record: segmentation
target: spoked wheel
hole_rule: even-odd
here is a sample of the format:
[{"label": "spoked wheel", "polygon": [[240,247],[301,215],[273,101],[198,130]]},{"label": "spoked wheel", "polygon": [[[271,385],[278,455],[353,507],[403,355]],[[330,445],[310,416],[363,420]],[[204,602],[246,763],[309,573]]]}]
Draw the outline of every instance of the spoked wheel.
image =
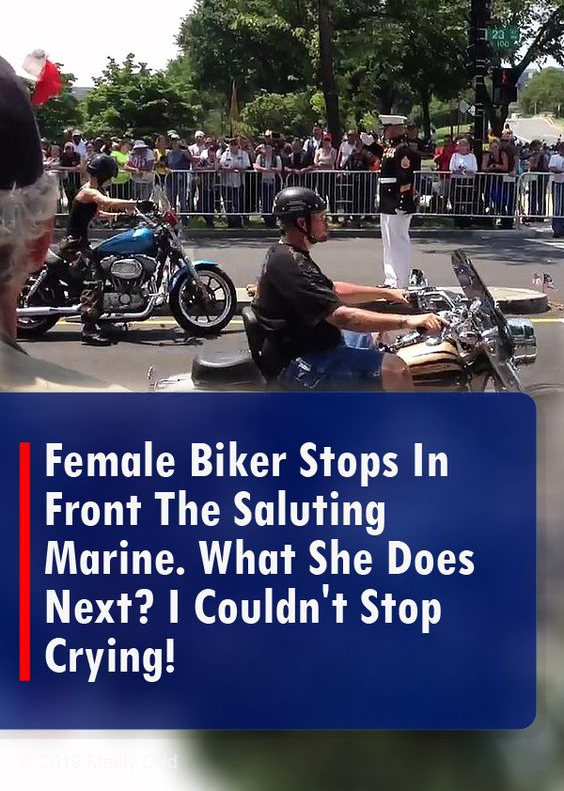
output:
[{"label": "spoked wheel", "polygon": [[236,290],[229,276],[216,266],[203,266],[198,268],[198,275],[200,279],[202,288],[197,288],[195,283],[187,276],[177,283],[170,295],[170,307],[175,319],[182,328],[193,335],[201,336],[217,334],[228,325],[235,313],[237,302]]},{"label": "spoked wheel", "polygon": [[[59,306],[64,296],[57,293],[57,289],[45,280],[28,299],[30,290],[38,278],[32,275],[27,281],[18,299],[18,307],[51,306]],[[29,316],[17,316],[17,334],[19,338],[30,339],[41,337],[51,329],[58,322],[59,316],[39,316],[35,317]]]}]

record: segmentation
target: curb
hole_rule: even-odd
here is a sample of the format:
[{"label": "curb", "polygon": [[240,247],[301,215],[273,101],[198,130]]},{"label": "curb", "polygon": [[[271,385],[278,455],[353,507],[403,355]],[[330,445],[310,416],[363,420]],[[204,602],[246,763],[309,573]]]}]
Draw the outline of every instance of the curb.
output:
[{"label": "curb", "polygon": [[[421,228],[413,227],[410,232],[411,239],[426,238],[436,238],[457,240],[488,236],[499,238],[515,237],[520,238],[532,238],[542,232],[542,229],[532,228],[499,229],[479,228],[472,229],[436,228]],[[213,231],[206,229],[184,229],[184,237],[186,242],[200,240],[211,242],[220,243],[224,240],[243,242],[256,239],[275,240],[280,239],[280,233],[271,229],[253,228],[247,228],[242,231],[238,229],[217,229]],[[346,229],[330,229],[330,239],[381,239],[381,232],[380,228],[360,229]],[[90,234],[91,239],[99,241],[108,239],[121,230],[95,229]],[[64,230],[56,229],[54,233],[55,242],[60,241],[64,235]]]},{"label": "curb", "polygon": [[[547,312],[549,308],[548,295],[530,289],[490,287],[490,291],[503,313],[510,315],[535,315]],[[377,301],[364,304],[362,307],[384,313],[410,313],[409,309],[381,301]],[[237,313],[240,314],[243,307],[250,304],[252,300],[247,293],[246,288],[237,288]],[[440,288],[457,293],[462,293],[462,288],[445,286]]]}]

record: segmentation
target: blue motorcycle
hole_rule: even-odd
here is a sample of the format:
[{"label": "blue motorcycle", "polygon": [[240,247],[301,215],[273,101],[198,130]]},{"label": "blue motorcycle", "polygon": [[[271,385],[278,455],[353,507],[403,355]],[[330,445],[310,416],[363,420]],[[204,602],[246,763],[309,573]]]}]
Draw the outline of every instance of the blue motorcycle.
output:
[{"label": "blue motorcycle", "polygon": [[[234,315],[237,303],[236,290],[230,278],[215,262],[206,260],[192,261],[186,257],[179,237],[177,216],[169,209],[162,213],[154,205],[152,211],[143,213],[137,209],[138,227],[120,233],[102,242],[92,249],[104,281],[104,312],[100,322],[125,323],[149,319],[157,309],[168,303],[171,312],[178,324],[189,334],[198,336],[215,335],[228,325]],[[42,269],[29,278],[20,296],[17,313],[18,335],[23,338],[40,338],[63,317],[79,317],[80,298],[86,269],[79,261],[69,262],[51,250]]]}]

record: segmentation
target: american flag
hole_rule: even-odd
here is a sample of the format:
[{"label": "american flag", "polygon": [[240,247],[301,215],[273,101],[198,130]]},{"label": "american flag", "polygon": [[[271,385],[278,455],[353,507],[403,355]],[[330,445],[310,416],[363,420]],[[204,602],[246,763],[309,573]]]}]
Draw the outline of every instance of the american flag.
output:
[{"label": "american flag", "polygon": [[555,286],[552,278],[551,275],[547,274],[548,273],[543,273],[543,288],[546,289],[555,289]]}]

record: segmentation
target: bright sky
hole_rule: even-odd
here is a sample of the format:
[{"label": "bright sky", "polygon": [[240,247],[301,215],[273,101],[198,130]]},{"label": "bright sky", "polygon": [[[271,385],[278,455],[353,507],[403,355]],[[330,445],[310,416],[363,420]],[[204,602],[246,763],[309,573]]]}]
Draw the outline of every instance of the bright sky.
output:
[{"label": "bright sky", "polygon": [[[2,22],[0,32],[0,54],[19,70],[26,55],[34,49],[44,49],[52,60],[64,64],[64,70],[76,74],[76,86],[91,86],[93,76],[99,76],[105,66],[108,55],[120,62],[131,52],[135,53],[137,61],[145,62],[152,68],[163,68],[177,53],[174,41],[182,19],[194,5],[194,0],[168,0],[163,6],[153,0],[138,0],[130,9],[119,5],[116,12],[108,5],[63,4],[55,9],[41,0],[20,0],[20,2],[6,2],[2,4]],[[103,36],[89,35],[89,30],[103,32]]]}]

